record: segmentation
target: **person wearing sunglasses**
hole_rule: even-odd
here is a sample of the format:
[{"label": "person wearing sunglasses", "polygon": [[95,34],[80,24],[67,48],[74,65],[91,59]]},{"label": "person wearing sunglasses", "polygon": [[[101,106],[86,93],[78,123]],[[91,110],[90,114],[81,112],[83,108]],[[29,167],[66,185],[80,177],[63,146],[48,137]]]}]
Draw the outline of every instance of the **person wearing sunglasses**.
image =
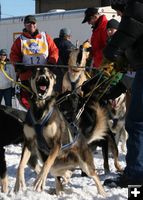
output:
[{"label": "person wearing sunglasses", "polygon": [[[24,28],[22,33],[14,42],[11,48],[10,57],[10,61],[14,64],[18,62],[26,64],[38,65],[41,64],[56,64],[58,60],[59,54],[58,49],[50,35],[44,32],[42,32],[38,29],[37,25],[37,21],[34,15],[27,15],[24,19]],[[18,74],[18,76],[20,80],[24,85],[28,86],[28,81],[32,74],[32,70],[28,70],[26,71]],[[29,104],[28,100],[29,98],[29,94],[25,91],[21,89],[20,101],[24,107],[28,109],[30,107]]]}]

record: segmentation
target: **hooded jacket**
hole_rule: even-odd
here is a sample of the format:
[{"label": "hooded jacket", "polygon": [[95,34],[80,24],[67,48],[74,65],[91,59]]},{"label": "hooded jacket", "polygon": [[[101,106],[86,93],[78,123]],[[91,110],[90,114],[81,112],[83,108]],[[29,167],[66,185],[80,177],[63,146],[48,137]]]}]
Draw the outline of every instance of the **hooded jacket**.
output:
[{"label": "hooded jacket", "polygon": [[106,28],[108,20],[107,19],[105,15],[101,15],[94,26],[93,27],[93,32],[91,38],[92,51],[93,61],[93,66],[97,68],[99,68],[102,61],[103,55],[103,50],[106,44],[107,38],[107,30]]},{"label": "hooded jacket", "polygon": [[104,50],[104,54],[106,58],[112,61],[115,61],[119,62],[125,58],[123,57],[126,57],[129,63],[134,69],[138,69],[142,68],[143,70],[143,0],[129,0],[126,2],[126,6],[117,31],[113,36],[111,41],[109,42]]}]

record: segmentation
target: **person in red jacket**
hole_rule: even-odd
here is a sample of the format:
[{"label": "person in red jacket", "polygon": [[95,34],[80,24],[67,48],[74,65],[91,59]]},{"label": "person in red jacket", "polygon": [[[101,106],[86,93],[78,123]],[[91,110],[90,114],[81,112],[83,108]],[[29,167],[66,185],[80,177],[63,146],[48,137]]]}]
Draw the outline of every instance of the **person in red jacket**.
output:
[{"label": "person in red jacket", "polygon": [[[49,35],[44,32],[40,32],[37,28],[36,18],[32,15],[27,15],[24,20],[24,28],[22,33],[14,42],[11,48],[10,57],[10,61],[14,64],[18,62],[26,64],[45,64],[49,63],[52,64],[56,64],[59,56],[58,49],[53,40]],[[18,74],[19,79],[21,80],[22,84],[27,85],[28,85],[28,81],[31,76],[32,72],[30,69],[26,71]],[[28,100],[29,96],[28,93],[23,90],[21,90],[20,100],[23,106],[24,105],[28,110],[29,106]]]},{"label": "person in red jacket", "polygon": [[102,63],[103,54],[103,50],[106,45],[107,39],[107,30],[106,28],[108,20],[107,19],[105,15],[101,15],[98,8],[90,7],[92,8],[87,8],[85,11],[85,16],[83,21],[82,22],[82,23],[86,23],[86,22],[90,25],[92,25],[93,30],[91,38],[92,53],[93,61],[93,67],[99,68],[101,63]]}]

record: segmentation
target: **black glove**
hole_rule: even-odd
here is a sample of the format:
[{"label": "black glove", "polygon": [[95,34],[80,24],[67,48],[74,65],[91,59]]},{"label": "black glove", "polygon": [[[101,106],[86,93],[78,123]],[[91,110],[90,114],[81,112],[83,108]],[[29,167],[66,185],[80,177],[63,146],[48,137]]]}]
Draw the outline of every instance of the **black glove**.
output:
[{"label": "black glove", "polygon": [[127,57],[122,56],[124,57],[120,56],[122,57],[118,57],[116,61],[115,61],[113,66],[114,68],[117,72],[126,73],[129,69],[129,64],[126,58]]}]

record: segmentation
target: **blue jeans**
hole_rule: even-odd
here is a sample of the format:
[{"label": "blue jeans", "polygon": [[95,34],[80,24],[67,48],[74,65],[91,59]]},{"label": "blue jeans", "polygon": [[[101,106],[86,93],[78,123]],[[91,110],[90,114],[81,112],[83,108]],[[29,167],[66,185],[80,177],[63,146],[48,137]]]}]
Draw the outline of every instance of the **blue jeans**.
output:
[{"label": "blue jeans", "polygon": [[129,137],[127,143],[126,167],[124,173],[126,175],[132,179],[135,180],[143,180],[143,70],[139,70],[141,71],[137,71],[136,74],[132,87],[132,94],[131,101],[130,105],[129,110],[126,121],[126,129],[129,135]]},{"label": "blue jeans", "polygon": [[0,105],[2,101],[2,98],[4,98],[4,99],[6,107],[7,106],[12,106],[12,87],[5,89],[0,89]]}]

